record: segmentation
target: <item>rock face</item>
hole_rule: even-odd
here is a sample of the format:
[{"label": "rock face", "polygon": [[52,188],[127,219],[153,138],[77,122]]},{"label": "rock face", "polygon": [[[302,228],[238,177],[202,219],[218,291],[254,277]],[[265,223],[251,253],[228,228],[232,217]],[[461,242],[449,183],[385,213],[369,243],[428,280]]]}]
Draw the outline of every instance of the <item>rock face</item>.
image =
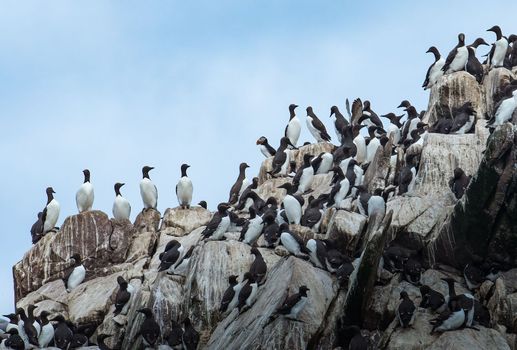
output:
[{"label": "rock face", "polygon": [[[54,315],[59,313],[78,325],[96,329],[90,340],[94,344],[99,333],[112,335],[106,341],[110,348],[142,349],[142,338],[138,334],[145,317],[136,310],[146,307],[151,309],[161,330],[160,344],[164,348],[173,320],[180,323],[188,316],[200,336],[199,349],[322,349],[349,348],[340,326],[351,324],[359,325],[373,349],[515,349],[517,328],[517,183],[516,168],[517,160],[515,127],[509,123],[498,128],[490,135],[485,127],[484,115],[493,113],[493,97],[514,74],[502,68],[492,70],[480,85],[468,73],[460,72],[446,76],[431,89],[429,107],[424,119],[429,123],[451,116],[452,109],[470,100],[478,114],[474,132],[463,135],[428,134],[423,143],[414,191],[389,199],[384,220],[369,218],[357,212],[355,199],[347,198],[342,209],[327,208],[324,212],[319,232],[300,225],[290,225],[290,230],[298,234],[305,243],[310,239],[325,239],[351,261],[362,255],[348,281],[338,280],[335,273],[316,267],[304,256],[291,256],[285,247],[265,248],[262,236],[257,242],[267,267],[266,279],[258,289],[257,299],[250,309],[223,314],[218,310],[230,275],[238,275],[240,282],[254,260],[248,245],[238,241],[239,228],[232,228],[224,241],[203,241],[201,233],[213,215],[199,206],[190,209],[170,208],[162,216],[155,210],[141,211],[134,222],[113,220],[98,210],[68,217],[58,232],[45,235],[13,268],[17,306],[37,305],[36,316],[44,309]],[[437,314],[419,307],[421,296],[418,287],[406,281],[399,271],[389,272],[382,268],[384,248],[393,242],[419,253],[425,268],[420,282],[446,295],[448,290],[443,278],[454,278],[456,293],[472,292],[490,312],[492,328],[467,329],[432,335],[430,322]],[[473,256],[484,261],[496,262],[510,269],[493,281],[485,281],[477,291],[468,291],[462,271]],[[389,142],[384,149],[380,148],[365,173],[365,184],[370,191],[393,184],[393,170],[390,166],[391,148]],[[188,265],[171,273],[159,272],[160,255],[173,238],[187,250],[194,247]],[[292,179],[288,177],[270,178],[271,159],[266,159],[260,169],[257,193],[263,200],[273,196],[281,204],[286,191],[277,187]],[[296,293],[301,285],[309,287],[308,302],[294,321],[274,314],[288,296]],[[85,281],[71,292],[67,292],[62,278],[70,265],[69,258],[74,252],[82,255],[87,273]],[[396,310],[400,302],[400,291],[406,291],[417,307],[414,326],[407,329],[397,328]],[[114,315],[114,299],[118,289],[116,281],[120,275],[134,288],[127,314]],[[474,177],[463,198],[458,201],[449,188],[449,180],[457,166]],[[289,151],[291,159],[299,166],[305,154],[318,155],[323,152],[332,152],[334,146],[329,143],[316,143]],[[309,197],[331,192],[333,173],[315,175],[309,193],[303,194],[306,209]],[[235,212],[246,218],[248,213]]]}]

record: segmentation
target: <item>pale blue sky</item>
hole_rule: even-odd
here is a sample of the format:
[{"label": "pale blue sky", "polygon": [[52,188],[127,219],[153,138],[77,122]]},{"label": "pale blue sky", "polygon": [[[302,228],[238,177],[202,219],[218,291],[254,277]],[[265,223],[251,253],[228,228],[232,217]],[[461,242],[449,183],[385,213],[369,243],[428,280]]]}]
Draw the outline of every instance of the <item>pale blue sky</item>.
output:
[{"label": "pale blue sky", "polygon": [[[468,43],[481,36],[491,43],[495,35],[484,30],[498,23],[506,34],[517,30],[514,26],[517,3],[496,1],[479,8],[470,1],[397,2],[385,1],[358,2],[330,1],[72,1],[13,1],[0,2],[0,115],[2,135],[0,143],[2,165],[0,210],[3,250],[0,256],[0,312],[10,312],[13,304],[11,268],[31,246],[30,228],[46,201],[45,187],[53,186],[61,206],[60,226],[66,216],[76,214],[75,193],[82,181],[82,169],[90,168],[96,196],[94,207],[111,214],[114,182],[125,182],[122,192],[131,202],[134,214],[142,208],[138,185],[143,164],[154,166],[151,177],[159,189],[159,211],[177,205],[174,190],[183,161],[191,165],[189,172],[194,184],[194,201],[207,200],[211,208],[227,198],[229,189],[237,175],[238,163],[245,161],[251,164],[250,175],[257,174],[262,157],[255,144],[256,139],[264,134],[276,148],[288,117],[287,105],[299,103],[298,113],[304,118],[304,109],[309,103],[334,135],[328,118],[330,106],[337,105],[344,109],[345,97],[370,99],[374,110],[381,114],[392,112],[402,99],[408,99],[421,110],[427,106],[427,94],[420,87],[433,56],[424,52],[434,44],[445,56],[455,44],[458,32],[465,31]],[[304,126],[301,141],[312,140]],[[477,54],[487,53],[483,46]]]}]

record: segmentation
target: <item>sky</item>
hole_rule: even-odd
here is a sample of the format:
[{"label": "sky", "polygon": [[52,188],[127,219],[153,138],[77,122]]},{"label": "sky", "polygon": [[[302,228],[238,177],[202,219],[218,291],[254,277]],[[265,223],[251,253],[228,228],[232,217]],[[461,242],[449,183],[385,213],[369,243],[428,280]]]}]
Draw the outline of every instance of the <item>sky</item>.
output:
[{"label": "sky", "polygon": [[[158,210],[177,206],[174,188],[179,178],[181,163],[190,163],[189,176],[194,184],[194,203],[205,199],[211,209],[228,198],[229,189],[238,175],[238,165],[244,161],[250,165],[249,176],[257,175],[263,158],[255,143],[260,136],[266,136],[276,148],[289,116],[288,105],[296,102],[303,127],[301,142],[313,140],[305,126],[305,107],[310,105],[334,136],[329,117],[330,107],[335,104],[344,112],[345,98],[370,99],[373,110],[380,114],[392,113],[403,99],[409,99],[419,110],[427,108],[428,94],[420,88],[433,56],[424,52],[434,44],[445,56],[456,45],[458,32],[465,32],[468,44],[480,35],[491,44],[496,36],[485,30],[498,23],[506,36],[515,31],[516,1],[493,1],[482,9],[467,1],[438,1],[428,2],[402,1],[144,1],[6,1],[0,2],[0,149],[2,193],[0,197],[2,252],[0,256],[0,311],[5,314],[13,309],[12,267],[31,246],[30,228],[46,202],[45,187],[52,186],[61,205],[60,226],[67,216],[76,214],[75,194],[83,180],[82,169],[90,169],[95,190],[94,207],[111,215],[115,182],[126,182],[121,192],[132,204],[134,217],[143,208],[138,188],[142,165],[154,166],[151,176],[159,191]],[[488,52],[487,46],[478,49],[478,57]]]}]

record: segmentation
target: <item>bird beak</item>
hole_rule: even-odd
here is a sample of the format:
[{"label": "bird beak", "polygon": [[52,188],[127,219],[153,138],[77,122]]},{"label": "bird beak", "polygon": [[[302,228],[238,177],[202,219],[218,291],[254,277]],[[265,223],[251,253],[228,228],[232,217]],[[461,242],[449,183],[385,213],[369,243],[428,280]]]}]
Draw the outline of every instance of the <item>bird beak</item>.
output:
[{"label": "bird beak", "polygon": [[402,103],[396,108],[400,108],[404,107]]}]

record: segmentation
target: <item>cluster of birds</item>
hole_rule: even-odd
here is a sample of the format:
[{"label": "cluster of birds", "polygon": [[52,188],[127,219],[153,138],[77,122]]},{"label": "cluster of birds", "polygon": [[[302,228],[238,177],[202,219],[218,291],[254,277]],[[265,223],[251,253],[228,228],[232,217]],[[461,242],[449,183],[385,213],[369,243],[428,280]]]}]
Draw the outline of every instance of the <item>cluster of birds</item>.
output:
[{"label": "cluster of birds", "polygon": [[[219,203],[216,211],[202,233],[203,240],[225,240],[227,232],[240,231],[239,241],[249,244],[254,259],[248,271],[241,277],[233,275],[228,277],[229,285],[223,295],[219,310],[223,316],[247,311],[256,300],[259,287],[267,280],[267,265],[258,247],[259,241],[265,249],[282,245],[291,255],[309,261],[316,267],[329,271],[345,286],[360,259],[361,250],[350,256],[344,253],[341,241],[311,238],[306,241],[290,225],[302,225],[319,234],[325,209],[354,210],[369,218],[376,217],[369,224],[378,224],[386,213],[386,203],[391,197],[403,195],[414,190],[423,145],[428,133],[462,134],[472,132],[476,118],[475,110],[469,101],[432,125],[422,122],[425,111],[418,112],[407,99],[399,103],[405,114],[390,113],[380,116],[372,110],[371,101],[356,98],[351,105],[346,101],[347,119],[335,105],[330,108],[330,115],[339,146],[330,145],[331,151],[304,155],[302,163],[298,167],[292,152],[297,149],[301,130],[300,120],[296,114],[296,103],[289,106],[290,117],[278,148],[272,147],[264,135],[256,141],[262,154],[272,162],[267,177],[287,180],[278,187],[286,192],[281,202],[274,197],[261,198],[256,190],[260,180],[255,177],[250,182],[246,176],[247,163],[240,163],[238,177],[230,190],[228,202]],[[433,333],[473,326],[474,322],[489,326],[490,316],[487,309],[470,294],[455,295],[453,279],[445,279],[449,287],[449,295],[444,296],[419,282],[423,270],[420,256],[393,244],[385,249],[381,266],[394,273],[401,272],[407,281],[420,287],[422,301],[420,305],[440,314],[433,322]],[[5,315],[10,320],[0,328],[5,331],[3,343],[7,348],[22,349],[53,344],[62,349],[70,349],[88,343],[87,330],[76,327],[59,314],[49,321],[46,310],[34,317],[34,306],[29,306],[27,313],[19,307],[15,314]],[[435,46],[427,50],[435,55],[435,61],[428,70],[423,87],[427,89],[435,85],[444,74],[465,70],[481,82],[487,71],[475,56],[477,46],[488,45],[481,37],[465,47],[465,35],[460,33],[458,44],[444,60]],[[163,339],[173,348],[196,349],[200,337],[188,318],[183,319],[183,327],[173,319],[171,333],[163,337],[151,309],[143,308],[138,311],[146,317],[136,337],[141,336],[147,346],[155,346]],[[499,27],[488,29],[496,33],[497,39],[487,57],[486,65],[490,68],[517,66],[516,36],[504,37]],[[171,240],[160,254],[158,271],[173,275],[187,268],[195,246],[186,247],[176,240]],[[50,186],[46,190],[47,202],[31,229],[33,244],[47,234],[55,231],[61,209]],[[488,124],[492,128],[509,120],[517,104],[517,81],[511,81],[494,96],[494,113]],[[295,320],[307,303],[309,289],[302,284],[296,293],[287,296],[263,327],[281,316]],[[390,152],[389,168],[384,187],[369,192],[364,174],[374,162],[375,155]],[[140,190],[144,210],[157,209],[158,192],[149,175],[153,167],[143,166]],[[187,174],[188,164],[183,164],[176,191],[179,206],[185,210],[191,209],[194,185]],[[76,194],[76,202],[79,213],[91,210],[94,202],[94,190],[90,180],[90,170],[84,169],[84,181]],[[75,254],[70,258],[73,263],[63,278],[68,292],[84,282],[86,270],[79,255]],[[306,108],[306,126],[317,143],[331,142],[331,137],[311,106]],[[134,288],[119,275],[114,315],[127,314]],[[116,183],[112,214],[116,220],[129,220],[132,205],[119,192],[124,183]],[[409,327],[414,320],[416,307],[404,290],[396,315],[402,327]],[[461,168],[456,168],[449,184],[456,198],[461,199],[471,179]],[[464,272],[469,287],[477,288],[483,279],[494,272],[468,264]],[[314,176],[333,173],[330,192],[311,196]],[[366,349],[366,341],[355,324],[344,327],[352,333],[351,348]],[[108,335],[102,334],[96,338],[100,349],[108,349],[104,342]],[[206,209],[206,201],[197,204]]]}]

